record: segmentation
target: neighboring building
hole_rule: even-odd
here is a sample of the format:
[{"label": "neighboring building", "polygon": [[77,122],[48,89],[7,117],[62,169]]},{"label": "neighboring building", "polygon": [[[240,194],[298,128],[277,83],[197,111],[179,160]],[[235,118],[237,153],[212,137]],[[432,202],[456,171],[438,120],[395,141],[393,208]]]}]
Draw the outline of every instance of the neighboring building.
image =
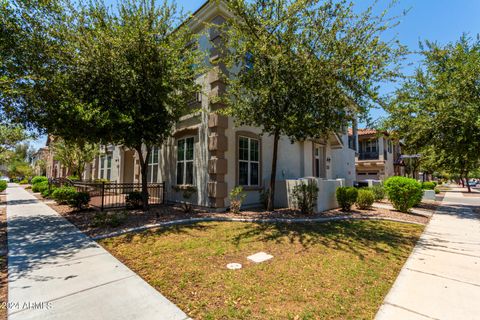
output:
[{"label": "neighboring building", "polygon": [[68,176],[68,172],[67,168],[62,165],[59,161],[55,160],[54,152],[51,146],[57,138],[51,135],[48,135],[46,145],[43,149],[44,149],[44,158],[46,163],[45,168],[47,178],[63,178]]},{"label": "neighboring building", "polygon": [[[378,180],[384,180],[393,175],[403,175],[403,169],[400,158],[401,152],[401,144],[397,141],[393,140],[387,132],[380,132],[374,129],[358,129],[357,141],[358,149],[355,162],[356,170],[356,181],[361,181],[369,179]],[[353,131],[351,128],[348,133],[353,136]]]},{"label": "neighboring building", "polygon": [[38,151],[34,153],[31,160],[31,164],[33,168],[34,175],[38,175],[45,176],[47,173],[47,169],[46,171],[48,160],[49,162],[49,157],[50,151],[48,147],[43,147],[39,149],[38,150]]},{"label": "neighboring building", "polygon": [[[182,187],[195,186],[198,191],[189,201],[200,206],[221,209],[229,206],[228,194],[234,186],[241,185],[247,193],[246,205],[260,204],[260,192],[268,187],[272,159],[273,137],[261,134],[260,128],[246,126],[236,127],[233,118],[222,115],[216,112],[224,106],[214,98],[225,92],[225,86],[219,75],[223,66],[218,66],[207,74],[200,76],[197,80],[203,87],[202,94],[198,94],[192,102],[197,111],[181,118],[172,135],[164,145],[155,147],[148,161],[149,165],[148,182],[165,182],[167,201],[181,201]],[[347,185],[352,185],[355,178],[355,150],[349,147],[347,129],[343,132],[332,133],[324,138],[293,143],[286,137],[281,137],[278,148],[277,179],[282,180],[313,176],[328,179],[344,178]],[[140,163],[134,151],[122,146],[105,146],[102,153],[86,171],[85,176],[91,179],[106,179],[117,182],[140,182]],[[191,28],[199,33],[203,32],[206,24],[222,24],[229,15],[222,2],[209,1],[193,14],[198,18],[187,21]],[[211,62],[217,60],[219,54],[211,45],[220,41],[219,33],[211,29],[199,41],[200,49],[210,51]]]}]

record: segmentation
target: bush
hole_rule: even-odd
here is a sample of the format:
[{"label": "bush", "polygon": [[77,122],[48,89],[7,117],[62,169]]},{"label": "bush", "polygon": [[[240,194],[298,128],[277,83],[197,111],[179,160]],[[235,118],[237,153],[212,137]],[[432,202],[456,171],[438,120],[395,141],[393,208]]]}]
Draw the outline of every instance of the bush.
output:
[{"label": "bush", "polygon": [[422,185],[414,179],[403,177],[398,176],[394,176],[386,180],[384,184],[387,195],[389,200],[391,201],[394,208],[402,212],[408,212],[410,208],[411,208],[417,205],[421,202],[423,195]]},{"label": "bush", "polygon": [[383,200],[385,197],[385,190],[383,186],[384,185],[378,184],[376,185],[374,185],[368,188],[370,190],[373,192],[375,201]]},{"label": "bush", "polygon": [[436,183],[435,182],[431,182],[427,181],[422,183],[422,189],[427,190],[434,190],[436,186]]},{"label": "bush", "polygon": [[246,193],[243,191],[243,187],[241,186],[237,186],[233,188],[229,194],[230,206],[230,210],[231,212],[236,214],[240,212],[241,206],[246,197]]},{"label": "bush", "polygon": [[40,181],[42,182],[38,182],[34,184],[33,183],[32,190],[34,192],[38,192],[42,193],[43,192],[49,188],[49,182],[47,181]]},{"label": "bush", "polygon": [[302,214],[311,214],[315,212],[315,208],[317,203],[318,191],[319,190],[315,180],[308,180],[308,183],[304,183],[303,181],[298,185],[293,188],[292,194],[293,200],[298,208]]},{"label": "bush", "polygon": [[72,187],[63,186],[54,190],[52,193],[52,198],[59,204],[68,204],[72,202],[77,193],[76,188]]},{"label": "bush", "polygon": [[129,193],[128,193],[126,197],[126,205],[127,209],[137,209],[142,208],[143,204],[142,193],[139,191],[133,191]]},{"label": "bush", "polygon": [[89,205],[90,200],[90,196],[88,192],[76,192],[76,193],[72,198],[69,203],[69,205],[76,208],[80,210],[84,208]]},{"label": "bush", "polygon": [[194,195],[197,190],[195,186],[175,186],[177,187],[173,187],[176,192],[181,192],[182,194],[183,201],[182,202],[182,207],[184,212],[186,213],[190,213],[193,211],[193,207],[191,203],[190,198]]},{"label": "bush", "polygon": [[2,192],[6,190],[7,186],[7,182],[3,180],[0,180],[0,192]]},{"label": "bush", "polygon": [[69,176],[67,178],[68,180],[77,181],[79,180],[79,177],[74,175]]},{"label": "bush", "polygon": [[56,189],[58,188],[53,185],[52,186],[51,185],[49,189],[48,187],[41,192],[42,197],[46,198],[50,198],[55,189]]},{"label": "bush", "polygon": [[31,179],[31,184],[34,185],[38,183],[44,182],[47,181],[48,183],[48,178],[44,176],[36,176]]},{"label": "bush", "polygon": [[19,184],[23,185],[28,184],[28,180],[26,179],[21,179],[23,180],[19,181]]},{"label": "bush", "polygon": [[435,194],[439,194],[441,192],[440,189],[436,188],[435,189],[434,188]]},{"label": "bush", "polygon": [[336,195],[337,201],[344,212],[345,211],[350,211],[351,207],[355,202],[357,199],[358,191],[356,188],[352,187],[338,187],[336,191]]},{"label": "bush", "polygon": [[363,210],[368,209],[371,207],[375,200],[375,196],[374,192],[370,189],[365,188],[367,189],[362,189],[358,190],[358,193],[356,201],[356,205],[358,208]]},{"label": "bush", "polygon": [[121,211],[119,212],[100,212],[96,214],[95,215],[93,219],[92,225],[95,227],[117,227],[121,225],[125,222],[127,218],[127,214],[125,212]]},{"label": "bush", "polygon": [[266,189],[262,189],[259,194],[259,198],[260,202],[263,206],[264,209],[267,209],[268,205],[269,190],[268,188]]}]

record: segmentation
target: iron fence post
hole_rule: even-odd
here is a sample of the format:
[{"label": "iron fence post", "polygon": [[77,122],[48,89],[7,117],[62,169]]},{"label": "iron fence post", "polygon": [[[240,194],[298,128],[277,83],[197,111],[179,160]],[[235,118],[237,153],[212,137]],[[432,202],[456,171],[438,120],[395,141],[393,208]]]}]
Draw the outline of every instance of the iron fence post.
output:
[{"label": "iron fence post", "polygon": [[101,211],[105,210],[104,209],[104,204],[105,188],[105,182],[102,182],[102,186],[101,199]]},{"label": "iron fence post", "polygon": [[161,204],[165,204],[166,192],[165,184],[164,180],[161,184],[162,188],[162,199]]}]

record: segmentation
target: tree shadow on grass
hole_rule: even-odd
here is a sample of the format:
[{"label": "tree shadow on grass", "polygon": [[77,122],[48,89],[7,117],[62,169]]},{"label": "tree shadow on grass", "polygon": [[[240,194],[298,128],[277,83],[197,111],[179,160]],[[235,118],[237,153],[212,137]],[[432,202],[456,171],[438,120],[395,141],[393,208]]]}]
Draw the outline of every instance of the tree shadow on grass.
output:
[{"label": "tree shadow on grass", "polygon": [[392,252],[388,249],[407,246],[410,247],[414,245],[418,239],[419,232],[412,232],[412,226],[397,224],[397,223],[373,221],[337,221],[339,222],[315,223],[289,224],[285,223],[269,224],[258,224],[253,228],[248,228],[233,238],[232,241],[237,247],[241,242],[255,239],[259,241],[279,243],[299,243],[305,251],[314,246],[322,246],[333,249],[352,253],[363,259],[366,252],[373,249],[378,253]]}]

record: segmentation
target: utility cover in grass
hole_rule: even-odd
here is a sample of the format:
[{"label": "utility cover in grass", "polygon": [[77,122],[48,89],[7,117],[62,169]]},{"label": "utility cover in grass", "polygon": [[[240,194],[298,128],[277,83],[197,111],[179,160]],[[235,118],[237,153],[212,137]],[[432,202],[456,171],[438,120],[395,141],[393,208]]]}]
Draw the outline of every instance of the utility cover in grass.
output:
[{"label": "utility cover in grass", "polygon": [[241,269],[242,267],[243,266],[239,263],[229,263],[228,265],[227,263],[227,268],[233,270]]},{"label": "utility cover in grass", "polygon": [[256,263],[260,263],[268,260],[272,258],[273,258],[273,256],[264,252],[260,252],[256,253],[247,257],[247,259],[251,261]]}]

